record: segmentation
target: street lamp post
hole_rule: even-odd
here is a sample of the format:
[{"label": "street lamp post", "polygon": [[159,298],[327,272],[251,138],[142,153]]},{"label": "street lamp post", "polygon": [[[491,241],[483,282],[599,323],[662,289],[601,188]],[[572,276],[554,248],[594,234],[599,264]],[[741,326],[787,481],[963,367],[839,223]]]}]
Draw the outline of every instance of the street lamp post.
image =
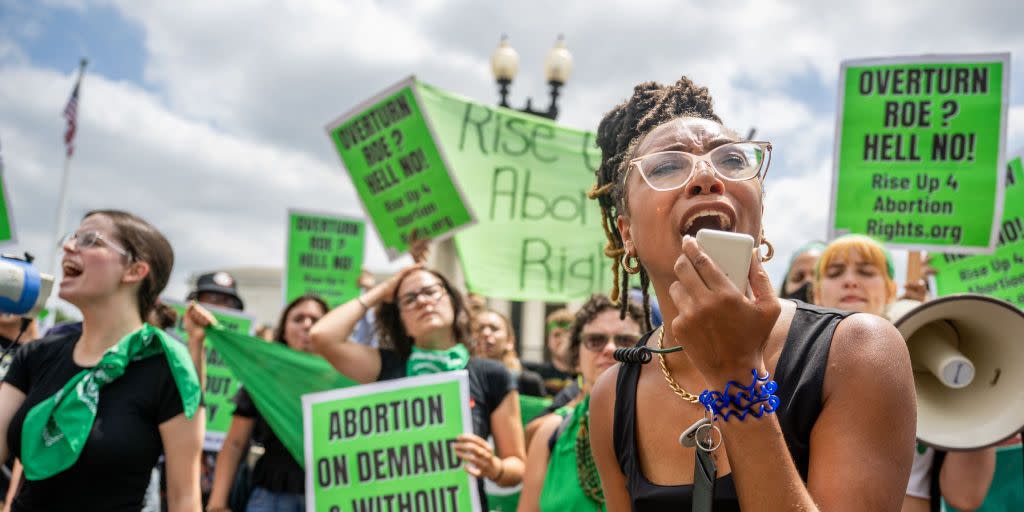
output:
[{"label": "street lamp post", "polygon": [[[547,110],[533,110],[532,105],[532,100],[527,98],[525,107],[517,110],[553,120],[557,118],[558,112],[557,101],[561,87],[565,84],[571,74],[572,66],[572,56],[565,46],[564,37],[560,34],[553,47],[546,56],[544,66],[545,76],[551,88],[550,93],[550,104]],[[519,65],[519,54],[508,44],[508,37],[503,35],[498,47],[492,55],[491,60],[492,71],[499,86],[500,106],[512,108],[508,102],[509,87],[517,74]]]}]

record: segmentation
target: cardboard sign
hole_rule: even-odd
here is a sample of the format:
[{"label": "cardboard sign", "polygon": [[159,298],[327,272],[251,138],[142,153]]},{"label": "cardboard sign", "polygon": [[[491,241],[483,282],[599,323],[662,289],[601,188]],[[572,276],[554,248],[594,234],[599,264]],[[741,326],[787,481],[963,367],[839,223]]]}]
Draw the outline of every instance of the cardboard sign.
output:
[{"label": "cardboard sign", "polygon": [[1001,216],[1006,123],[1009,88],[1009,54],[986,55],[943,55],[846,61],[841,65],[830,236],[857,233],[869,235],[894,248],[978,254],[991,252],[996,244]]},{"label": "cardboard sign", "polygon": [[302,397],[306,472],[306,502],[308,512],[353,512],[391,510],[415,510],[425,512],[480,511],[477,482],[466,472],[454,451],[455,437],[472,431],[468,377],[465,370],[383,382],[306,395]]},{"label": "cardboard sign", "polygon": [[1011,302],[1024,309],[1024,182],[1021,158],[1017,157],[1008,164],[1003,217],[999,227],[999,234],[996,249],[991,255],[968,256],[948,253],[932,255],[930,264],[936,271],[936,294],[941,296],[959,293],[977,293],[991,296]]},{"label": "cardboard sign", "polygon": [[410,238],[441,240],[474,223],[475,217],[457,183],[452,176],[444,154],[435,142],[432,126],[423,114],[414,79],[410,77],[368,100],[327,127],[327,132],[352,180],[367,215],[375,227],[389,257],[393,260],[408,250]]},{"label": "cardboard sign", "polygon": [[365,224],[362,220],[327,214],[289,210],[286,267],[284,275],[284,303],[289,303],[294,299],[307,294],[315,294],[322,298],[333,308],[357,296],[359,292],[358,284],[364,253]]}]

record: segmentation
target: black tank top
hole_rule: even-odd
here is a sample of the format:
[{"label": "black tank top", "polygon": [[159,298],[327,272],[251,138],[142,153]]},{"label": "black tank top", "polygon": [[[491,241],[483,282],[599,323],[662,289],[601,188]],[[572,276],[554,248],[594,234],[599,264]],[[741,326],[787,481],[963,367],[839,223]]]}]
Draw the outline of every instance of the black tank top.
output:
[{"label": "black tank top", "polygon": [[[802,479],[807,480],[810,434],[821,410],[822,386],[832,337],[837,324],[852,313],[823,308],[794,300],[796,308],[784,347],[776,366],[774,377],[779,386],[778,393],[781,404],[776,414],[788,448]],[[641,365],[623,363],[619,369],[614,410],[613,441],[619,464],[626,478],[633,511],[669,511],[688,510],[691,505],[692,485],[664,486],[651,483],[641,472],[636,441],[636,397]],[[715,512],[740,510],[734,483],[731,474],[718,479],[715,489]],[[652,333],[647,333],[636,346],[644,345]]]}]

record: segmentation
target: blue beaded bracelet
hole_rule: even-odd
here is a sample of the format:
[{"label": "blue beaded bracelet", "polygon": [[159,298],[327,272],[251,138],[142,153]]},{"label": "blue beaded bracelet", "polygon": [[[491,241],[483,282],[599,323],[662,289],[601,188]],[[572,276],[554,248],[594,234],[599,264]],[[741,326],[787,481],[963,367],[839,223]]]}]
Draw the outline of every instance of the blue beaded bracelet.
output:
[{"label": "blue beaded bracelet", "polygon": [[734,417],[741,422],[749,415],[760,418],[767,414],[775,413],[781,401],[774,393],[778,388],[776,381],[770,380],[767,371],[762,378],[756,369],[751,371],[753,379],[749,386],[745,386],[735,381],[729,381],[724,391],[704,390],[698,399],[714,417],[726,420]]}]

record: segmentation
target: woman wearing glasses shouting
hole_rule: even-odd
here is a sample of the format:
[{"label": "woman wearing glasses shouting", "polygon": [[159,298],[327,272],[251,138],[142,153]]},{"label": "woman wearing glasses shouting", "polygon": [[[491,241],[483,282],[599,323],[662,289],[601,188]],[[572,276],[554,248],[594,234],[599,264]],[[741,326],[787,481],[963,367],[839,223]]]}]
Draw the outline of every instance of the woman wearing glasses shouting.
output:
[{"label": "woman wearing glasses shouting", "polygon": [[[636,274],[645,291],[652,284],[666,324],[639,341],[646,347],[684,347],[684,351],[657,355],[651,365],[624,364],[608,370],[591,391],[591,441],[609,510],[686,510],[692,502],[717,510],[900,510],[915,446],[915,396],[908,353],[900,334],[885,319],[830,310],[777,298],[755,251],[749,270],[749,290],[739,290],[698,245],[694,236],[702,227],[747,234],[763,245],[763,184],[771,149],[770,143],[743,140],[724,126],[712,108],[710,94],[684,77],[673,85],[639,84],[631,97],[604,116],[596,136],[603,155],[592,197],[599,200],[609,244],[605,251],[625,273]],[[698,428],[700,447],[680,441],[681,432]],[[620,284],[624,309],[628,300],[625,284]]]},{"label": "woman wearing glasses shouting", "polygon": [[616,348],[633,347],[641,337],[641,327],[644,323],[644,312],[636,305],[628,305],[626,317],[620,319],[618,306],[603,295],[593,295],[577,312],[571,327],[568,351],[571,359],[582,377],[581,400],[541,419],[539,428],[530,443],[523,489],[518,508],[519,512],[542,511],[572,511],[604,510],[604,498],[598,473],[594,461],[589,440],[589,416],[590,390],[599,376],[616,363],[613,353]]},{"label": "woman wearing glasses shouting", "polygon": [[[360,383],[368,383],[411,376],[465,369],[469,374],[473,434],[460,435],[455,446],[456,454],[462,459],[468,472],[475,477],[488,479],[503,487],[520,484],[524,468],[525,452],[516,383],[504,367],[496,361],[469,357],[469,316],[461,294],[440,274],[416,264],[330,312],[312,327],[311,336],[314,349],[344,375]],[[377,329],[382,348],[372,348],[349,340],[357,323],[370,308],[376,308]],[[482,510],[488,510],[482,480],[478,480]],[[493,434],[496,452],[485,440]]]},{"label": "woman wearing glasses shouting", "polygon": [[25,479],[12,503],[13,511],[95,510],[140,511],[152,471],[160,454],[165,453],[168,511],[197,511],[201,508],[198,475],[205,417],[200,406],[201,388],[187,348],[159,329],[143,323],[166,284],[173,265],[173,251],[165,237],[143,219],[121,211],[88,212],[76,232],[64,239],[60,297],[77,307],[84,317],[81,332],[52,335],[22,347],[16,354],[0,390],[0,461],[12,454],[23,462]]}]

